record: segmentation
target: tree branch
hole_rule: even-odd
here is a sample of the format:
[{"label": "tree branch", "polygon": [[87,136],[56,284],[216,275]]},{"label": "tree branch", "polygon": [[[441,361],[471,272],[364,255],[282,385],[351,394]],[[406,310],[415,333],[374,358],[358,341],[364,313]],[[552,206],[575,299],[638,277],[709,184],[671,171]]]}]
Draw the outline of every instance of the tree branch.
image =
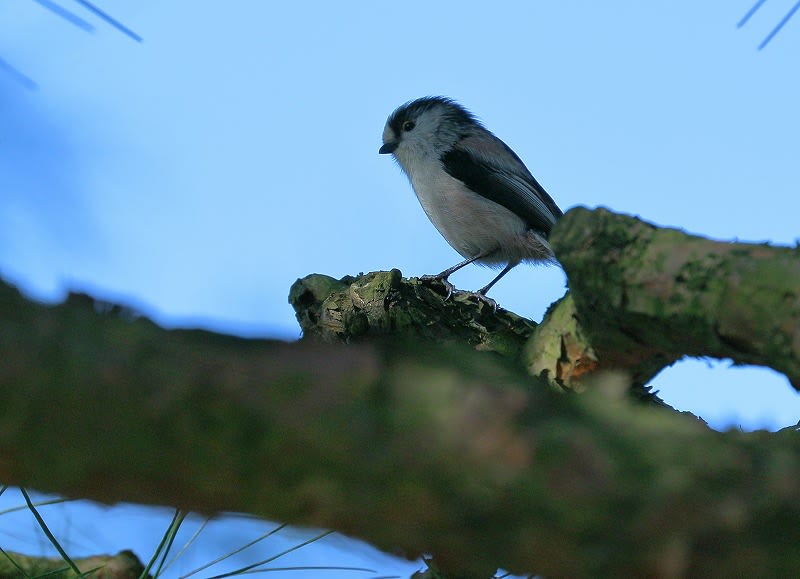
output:
[{"label": "tree branch", "polygon": [[566,396],[518,371],[497,355],[432,345],[391,342],[345,346],[238,339],[200,331],[166,331],[128,311],[108,307],[79,295],[54,308],[31,303],[5,285],[0,292],[0,478],[8,483],[97,500],[166,504],[204,512],[244,511],[293,524],[323,526],[364,538],[381,548],[410,555],[433,551],[441,568],[476,577],[495,567],[554,576],[654,576],[763,574],[800,566],[800,530],[794,523],[800,515],[800,444],[794,432],[774,435],[711,432],[695,420],[663,410],[628,404],[612,381],[584,396]]},{"label": "tree branch", "polygon": [[706,356],[732,359],[735,363],[768,366],[786,375],[795,388],[800,388],[800,249],[759,244],[725,243],[694,236],[672,229],[659,228],[635,218],[616,214],[604,209],[573,209],[556,225],[550,240],[567,273],[579,325],[593,345],[601,368],[625,370],[637,384],[648,381],[661,369],[684,356]]},{"label": "tree branch", "polygon": [[374,272],[356,277],[346,276],[340,280],[319,274],[313,274],[296,281],[290,291],[289,299],[305,337],[328,343],[348,343],[372,340],[388,336],[419,341],[467,344],[481,351],[492,351],[515,360],[519,358],[526,343],[537,326],[534,322],[503,309],[495,311],[484,302],[476,299],[472,293],[456,291],[449,299],[444,284],[438,281],[422,283],[418,278],[404,279],[398,269],[385,272]]}]

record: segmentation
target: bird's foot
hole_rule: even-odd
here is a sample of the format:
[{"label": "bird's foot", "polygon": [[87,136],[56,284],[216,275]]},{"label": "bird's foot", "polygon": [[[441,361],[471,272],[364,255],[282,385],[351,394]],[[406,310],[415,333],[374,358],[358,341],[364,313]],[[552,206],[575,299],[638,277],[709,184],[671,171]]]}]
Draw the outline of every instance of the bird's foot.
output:
[{"label": "bird's foot", "polygon": [[497,302],[493,299],[487,296],[483,292],[483,290],[480,290],[476,292],[469,292],[471,297],[474,297],[479,303],[482,302],[491,307],[493,312],[496,312],[498,307]]},{"label": "bird's foot", "polygon": [[448,300],[456,290],[455,286],[450,282],[448,281],[447,277],[443,277],[440,275],[424,275],[420,277],[421,281],[425,282],[436,281],[441,282],[444,286],[447,292],[445,296],[444,301]]},{"label": "bird's foot", "polygon": [[419,279],[424,282],[432,282],[430,281],[440,282],[443,284],[447,292],[444,298],[444,301],[448,300],[453,294],[457,292],[466,294],[470,297],[474,298],[478,303],[482,302],[492,308],[493,312],[496,312],[498,307],[497,302],[493,299],[485,295],[490,286],[481,289],[476,292],[468,291],[463,291],[457,290],[453,284],[447,280],[447,278],[440,275],[422,275]]}]

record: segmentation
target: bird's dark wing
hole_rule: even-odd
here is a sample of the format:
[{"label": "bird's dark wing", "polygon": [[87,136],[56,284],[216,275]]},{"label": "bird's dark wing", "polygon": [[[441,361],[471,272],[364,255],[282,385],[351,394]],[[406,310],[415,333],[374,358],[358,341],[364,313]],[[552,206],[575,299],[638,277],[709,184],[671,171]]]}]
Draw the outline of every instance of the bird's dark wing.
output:
[{"label": "bird's dark wing", "polygon": [[440,158],[446,172],[463,183],[473,191],[505,207],[524,219],[530,228],[547,236],[558,218],[563,214],[553,200],[531,174],[516,154],[501,140],[490,134],[467,137],[458,142],[452,149]]}]

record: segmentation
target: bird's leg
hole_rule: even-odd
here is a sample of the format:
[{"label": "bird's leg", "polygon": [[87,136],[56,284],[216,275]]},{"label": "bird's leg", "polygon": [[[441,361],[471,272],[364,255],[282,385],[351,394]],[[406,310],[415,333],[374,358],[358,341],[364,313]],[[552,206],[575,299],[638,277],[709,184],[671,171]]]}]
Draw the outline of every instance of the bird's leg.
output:
[{"label": "bird's leg", "polygon": [[519,264],[518,260],[517,262],[509,262],[503,270],[492,280],[485,286],[473,294],[478,300],[483,302],[492,307],[493,311],[497,310],[497,302],[485,295],[494,285],[514,267]]},{"label": "bird's leg", "polygon": [[[449,276],[460,269],[488,255],[493,252],[482,252],[474,256],[466,259],[436,275],[424,275],[419,279],[426,281],[430,281],[434,280],[442,282],[447,290],[447,294],[445,300],[449,299],[452,294],[455,290],[455,286],[450,282],[448,280]],[[486,289],[491,286],[491,283]]]},{"label": "bird's leg", "polygon": [[508,263],[504,269],[492,280],[485,286],[476,292],[478,294],[483,296],[503,277],[513,268],[520,262],[514,261]]}]

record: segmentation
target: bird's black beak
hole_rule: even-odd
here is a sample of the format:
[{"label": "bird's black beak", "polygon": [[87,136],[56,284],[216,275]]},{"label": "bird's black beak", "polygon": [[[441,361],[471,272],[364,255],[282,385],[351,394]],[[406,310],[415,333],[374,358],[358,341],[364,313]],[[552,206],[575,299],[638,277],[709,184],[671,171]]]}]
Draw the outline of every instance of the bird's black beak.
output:
[{"label": "bird's black beak", "polygon": [[387,142],[382,145],[379,150],[379,154],[388,154],[392,153],[396,150],[398,146],[398,142]]}]

